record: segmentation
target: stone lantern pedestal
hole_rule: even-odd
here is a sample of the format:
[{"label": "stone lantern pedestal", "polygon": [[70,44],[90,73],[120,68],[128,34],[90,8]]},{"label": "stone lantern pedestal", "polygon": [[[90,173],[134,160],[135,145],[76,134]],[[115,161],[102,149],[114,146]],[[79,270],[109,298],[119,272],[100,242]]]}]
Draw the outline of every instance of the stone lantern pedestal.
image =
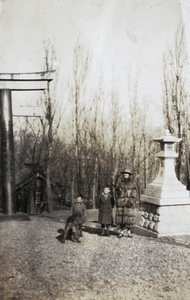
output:
[{"label": "stone lantern pedestal", "polygon": [[159,138],[153,139],[157,142],[160,142],[161,150],[157,155],[160,159],[160,163],[158,175],[154,181],[148,185],[143,195],[141,195],[141,200],[143,203],[143,209],[141,218],[138,226],[135,227],[135,233],[155,237],[190,234],[190,202],[189,191],[186,190],[186,186],[181,183],[177,178],[175,172],[175,159],[178,155],[174,149],[174,144],[181,141],[181,139],[172,136],[167,129],[165,135]]}]

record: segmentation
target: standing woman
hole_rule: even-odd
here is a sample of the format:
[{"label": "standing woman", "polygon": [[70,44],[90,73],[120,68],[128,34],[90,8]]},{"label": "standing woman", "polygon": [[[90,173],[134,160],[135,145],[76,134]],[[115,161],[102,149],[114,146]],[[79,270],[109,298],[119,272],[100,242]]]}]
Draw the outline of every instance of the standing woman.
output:
[{"label": "standing woman", "polygon": [[117,225],[117,228],[120,233],[119,237],[124,236],[123,234],[123,230],[126,229],[127,234],[126,236],[132,237],[131,231],[133,230],[134,224],[134,209],[136,201],[136,188],[131,178],[132,176],[132,172],[128,169],[122,172],[121,171],[121,175],[117,183],[116,188],[116,214],[115,221]]},{"label": "standing woman", "polygon": [[101,225],[102,229],[101,236],[108,235],[106,236],[110,237],[109,230],[110,230],[110,226],[112,223],[113,222],[112,217],[112,209],[114,206],[114,202],[113,198],[110,193],[110,190],[108,185],[107,184],[104,188],[103,192],[99,197],[97,200],[96,204],[98,209],[99,209],[99,214],[98,221]]}]

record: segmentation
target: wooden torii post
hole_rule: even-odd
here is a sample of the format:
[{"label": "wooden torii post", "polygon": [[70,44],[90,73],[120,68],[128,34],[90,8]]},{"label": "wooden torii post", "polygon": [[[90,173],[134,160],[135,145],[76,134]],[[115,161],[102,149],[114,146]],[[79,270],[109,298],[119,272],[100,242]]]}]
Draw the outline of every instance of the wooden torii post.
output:
[{"label": "wooden torii post", "polygon": [[24,73],[0,73],[0,93],[1,127],[1,161],[2,183],[2,192],[3,212],[3,216],[9,217],[5,219],[14,219],[21,218],[25,215],[25,219],[30,218],[25,214],[17,213],[16,202],[16,194],[15,175],[14,152],[13,129],[12,99],[12,91],[42,91],[46,89],[48,84],[54,78],[51,78],[53,70],[46,72]]}]

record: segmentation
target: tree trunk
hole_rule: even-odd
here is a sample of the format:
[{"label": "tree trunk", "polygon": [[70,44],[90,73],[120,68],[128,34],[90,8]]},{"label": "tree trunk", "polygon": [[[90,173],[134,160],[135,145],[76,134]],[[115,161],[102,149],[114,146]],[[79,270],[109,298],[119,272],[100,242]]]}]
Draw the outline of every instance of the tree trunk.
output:
[{"label": "tree trunk", "polygon": [[75,166],[73,162],[72,174],[71,185],[71,199],[73,204],[75,197],[75,176],[76,178],[75,173]]},{"label": "tree trunk", "polygon": [[47,162],[46,177],[46,182],[47,196],[48,210],[50,214],[53,210],[53,204],[52,200],[51,185],[50,174],[50,170],[49,161]]},{"label": "tree trunk", "polygon": [[93,209],[97,208],[96,207],[96,203],[97,191],[97,183],[98,171],[97,173],[98,169],[98,160],[97,155],[95,161],[94,175],[93,182],[92,195]]}]

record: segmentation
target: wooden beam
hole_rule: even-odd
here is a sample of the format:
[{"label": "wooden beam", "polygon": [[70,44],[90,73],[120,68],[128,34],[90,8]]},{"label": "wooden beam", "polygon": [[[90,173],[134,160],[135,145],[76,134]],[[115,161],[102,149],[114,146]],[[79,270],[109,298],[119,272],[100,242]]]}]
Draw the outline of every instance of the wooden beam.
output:
[{"label": "wooden beam", "polygon": [[53,76],[52,76],[55,71],[56,70],[51,70],[53,71],[45,72],[25,73],[0,73],[0,89],[9,89],[13,91],[26,91],[45,90],[47,87],[47,83],[53,80]]}]

